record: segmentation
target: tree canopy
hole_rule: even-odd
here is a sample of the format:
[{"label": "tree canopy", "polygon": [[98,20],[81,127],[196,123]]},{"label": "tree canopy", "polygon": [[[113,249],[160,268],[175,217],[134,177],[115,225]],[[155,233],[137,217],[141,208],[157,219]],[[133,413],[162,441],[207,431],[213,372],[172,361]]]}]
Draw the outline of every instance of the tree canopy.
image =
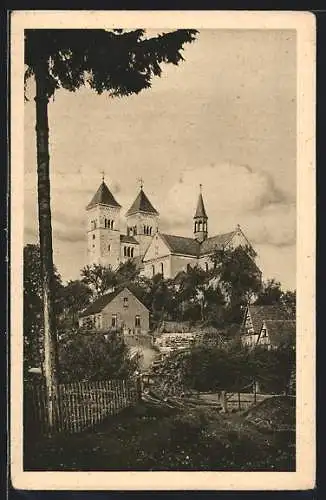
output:
[{"label": "tree canopy", "polygon": [[100,95],[106,90],[111,97],[137,94],[142,90],[150,87],[153,77],[161,76],[163,63],[178,65],[183,60],[182,51],[184,43],[190,43],[195,40],[196,30],[188,30],[182,29],[160,34],[154,37],[146,38],[146,31],[142,29],[129,30],[117,29],[113,30],[95,29],[27,29],[25,33],[25,63],[27,67],[25,74],[25,82],[33,75],[37,74],[40,65],[47,63],[47,73],[45,81],[47,96],[51,97],[57,89],[61,87],[70,91],[75,91],[82,86],[87,85]]}]

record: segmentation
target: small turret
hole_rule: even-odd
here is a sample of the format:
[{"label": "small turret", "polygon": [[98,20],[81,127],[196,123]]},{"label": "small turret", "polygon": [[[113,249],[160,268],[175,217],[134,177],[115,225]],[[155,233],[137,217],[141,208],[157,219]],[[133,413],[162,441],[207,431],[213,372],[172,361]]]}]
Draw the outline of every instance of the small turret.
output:
[{"label": "small turret", "polygon": [[198,199],[196,211],[194,217],[194,236],[197,241],[201,243],[206,239],[208,234],[207,225],[208,218],[206,212],[202,195],[202,186],[200,183],[200,191]]}]

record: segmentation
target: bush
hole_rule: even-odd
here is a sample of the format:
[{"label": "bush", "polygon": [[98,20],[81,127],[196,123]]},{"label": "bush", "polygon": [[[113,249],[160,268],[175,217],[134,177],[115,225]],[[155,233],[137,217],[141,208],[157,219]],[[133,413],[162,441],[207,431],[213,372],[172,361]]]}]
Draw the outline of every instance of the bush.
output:
[{"label": "bush", "polygon": [[130,377],[137,367],[137,361],[129,359],[129,351],[122,338],[119,334],[110,332],[106,337],[102,334],[91,334],[93,335],[79,333],[69,338],[59,346],[59,374],[60,382],[69,382],[85,380],[90,381],[112,379],[125,379]]}]

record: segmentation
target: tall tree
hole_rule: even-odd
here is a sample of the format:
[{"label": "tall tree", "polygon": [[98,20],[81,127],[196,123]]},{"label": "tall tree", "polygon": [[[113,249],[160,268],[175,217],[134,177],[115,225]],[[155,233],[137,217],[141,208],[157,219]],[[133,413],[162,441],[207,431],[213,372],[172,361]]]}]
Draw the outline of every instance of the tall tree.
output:
[{"label": "tall tree", "polygon": [[[43,360],[41,355],[43,334],[42,313],[43,303],[40,256],[40,249],[38,245],[32,244],[28,244],[24,247],[23,260],[23,275],[24,297],[24,363],[26,369],[32,366],[40,366]],[[59,274],[54,266],[54,305],[57,313],[61,313],[62,309],[62,299],[63,285]]]},{"label": "tall tree", "polygon": [[36,86],[36,135],[37,157],[39,233],[41,260],[45,362],[45,373],[48,402],[50,427],[52,426],[54,415],[53,399],[56,395],[57,382],[56,363],[56,330],[53,291],[53,260],[50,194],[48,104],[56,89],[63,88],[73,92],[87,83],[98,95],[107,90],[110,97],[137,94],[142,90],[151,87],[153,77],[162,75],[161,63],[170,63],[176,65],[183,60],[181,52],[185,43],[193,42],[196,34],[196,30],[178,30],[146,39],[144,30],[138,29],[132,31],[114,30],[55,30],[33,29],[25,31],[25,82],[34,75]]},{"label": "tall tree", "polygon": [[86,265],[81,271],[82,278],[81,282],[89,287],[92,291],[93,299],[95,299],[107,292],[113,288],[117,285],[116,275],[111,269],[100,264]]},{"label": "tall tree", "polygon": [[283,293],[281,287],[281,283],[272,279],[262,284],[261,290],[258,292],[257,297],[255,304],[260,305],[275,305],[280,304]]},{"label": "tall tree", "polygon": [[228,321],[236,323],[240,322],[242,317],[241,307],[249,302],[254,298],[261,288],[261,272],[255,262],[255,255],[252,249],[248,247],[239,246],[235,248],[216,249],[211,257],[214,267],[212,274],[217,281],[221,290],[226,298],[229,315]]}]

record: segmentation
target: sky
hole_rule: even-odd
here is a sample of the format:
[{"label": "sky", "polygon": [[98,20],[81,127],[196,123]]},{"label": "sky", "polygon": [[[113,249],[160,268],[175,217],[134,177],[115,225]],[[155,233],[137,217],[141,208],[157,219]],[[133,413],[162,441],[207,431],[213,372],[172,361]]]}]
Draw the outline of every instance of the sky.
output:
[{"label": "sky", "polygon": [[[86,263],[86,206],[99,186],[104,170],[106,183],[122,207],[122,222],[139,189],[139,178],[143,179],[145,192],[160,215],[160,231],[192,237],[194,212],[201,182],[208,219],[208,235],[232,231],[238,223],[258,254],[258,263],[265,279],[277,279],[284,289],[296,289],[296,47],[295,30],[220,30],[201,30],[194,44],[186,46],[183,54],[185,59],[179,66],[164,66],[162,77],[154,80],[152,88],[134,96],[113,99],[104,94],[99,96],[86,87],[74,93],[59,89],[49,104],[51,190],[54,261],[64,281],[79,278],[81,269]],[[28,89],[29,102],[25,104],[24,166],[25,172],[24,212],[25,244],[38,242],[36,176],[35,114],[34,86],[31,80]]]}]

